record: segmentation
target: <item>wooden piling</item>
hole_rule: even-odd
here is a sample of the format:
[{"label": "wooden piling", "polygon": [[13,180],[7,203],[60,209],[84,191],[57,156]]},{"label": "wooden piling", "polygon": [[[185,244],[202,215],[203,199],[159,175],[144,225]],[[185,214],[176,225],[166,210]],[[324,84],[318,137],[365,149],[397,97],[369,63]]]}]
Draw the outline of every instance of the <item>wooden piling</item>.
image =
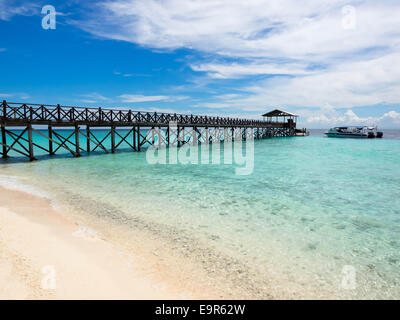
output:
[{"label": "wooden piling", "polygon": [[89,154],[91,150],[90,147],[91,149],[90,140],[90,127],[88,124],[86,127],[86,131],[87,147],[87,151]]},{"label": "wooden piling", "polygon": [[170,124],[168,124],[167,131],[166,130],[167,138],[167,145],[169,148],[170,144]]},{"label": "wooden piling", "polygon": [[53,133],[52,126],[50,125],[48,125],[48,129],[49,145],[49,155],[54,155],[53,146]]},{"label": "wooden piling", "polygon": [[160,125],[158,128],[158,148],[161,149],[162,139],[162,133]]},{"label": "wooden piling", "polygon": [[75,125],[75,150],[76,148],[75,153],[76,153],[75,155],[76,157],[80,157],[80,151],[79,134],[79,126],[77,125]]},{"label": "wooden piling", "polygon": [[36,160],[34,156],[33,141],[32,129],[32,125],[30,123],[27,125],[28,139],[28,145],[29,157],[30,161]]},{"label": "wooden piling", "polygon": [[140,133],[140,126],[138,126],[137,129],[137,151],[140,151],[141,147],[140,142],[141,144]]},{"label": "wooden piling", "polygon": [[3,124],[1,124],[1,128],[2,144],[2,158],[6,159],[7,158],[8,158],[7,152],[8,154],[8,150],[6,146],[6,132],[5,125]]},{"label": "wooden piling", "polygon": [[132,130],[133,134],[133,148],[136,152],[137,151],[136,140],[136,129],[134,126]]},{"label": "wooden piling", "polygon": [[114,153],[115,153],[115,126],[111,126],[111,152]]}]

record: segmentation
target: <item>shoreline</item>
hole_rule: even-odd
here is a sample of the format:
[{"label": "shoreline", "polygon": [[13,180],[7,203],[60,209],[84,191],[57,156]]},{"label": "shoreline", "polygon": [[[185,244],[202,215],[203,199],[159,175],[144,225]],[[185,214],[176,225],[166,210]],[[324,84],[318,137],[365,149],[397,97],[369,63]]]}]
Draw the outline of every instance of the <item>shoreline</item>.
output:
[{"label": "shoreline", "polygon": [[0,198],[2,205],[0,209],[0,299],[195,299],[204,298],[182,287],[172,285],[173,282],[160,276],[149,262],[140,257],[123,252],[92,229],[78,225],[53,209],[50,200],[26,192],[7,189],[0,186]]},{"label": "shoreline", "polygon": [[[25,288],[25,291],[17,290],[15,295],[6,294],[7,288],[0,292],[0,299],[169,299],[173,300],[186,299],[220,300],[227,299],[288,299],[327,298],[324,294],[317,295],[278,273],[278,269],[270,267],[267,274],[261,274],[235,258],[222,252],[216,247],[210,247],[191,235],[159,223],[129,217],[113,206],[64,191],[62,197],[50,190],[37,188],[34,184],[27,183],[22,176],[10,174],[1,176],[3,180],[0,186],[0,201],[6,205],[0,208],[0,247],[3,254],[0,259],[1,270],[9,270],[0,276],[0,283],[5,283],[5,288],[12,286]],[[65,277],[60,283],[68,289],[51,291],[41,289],[42,267],[56,265],[57,277]],[[65,249],[69,253],[65,255],[59,252]],[[37,239],[31,243],[32,235]],[[41,243],[51,243],[44,247]],[[11,243],[12,250],[7,250]]]},{"label": "shoreline", "polygon": [[[116,208],[100,202],[100,206],[81,196],[72,194],[64,194],[60,197],[52,191],[43,189],[28,181],[16,171],[1,174],[0,190],[0,234],[0,283],[9,288],[13,285],[25,288],[25,294],[17,290],[16,294],[7,294],[7,289],[0,291],[0,299],[128,299],[177,300],[182,299],[203,300],[214,299],[276,299],[268,292],[260,292],[253,279],[249,278],[245,266],[220,253],[213,254],[205,247],[190,236],[156,223],[149,223],[136,218],[132,219],[126,217]],[[52,259],[60,261],[60,265],[68,265],[72,260],[71,273],[68,269],[64,274],[75,273],[75,278],[67,278],[69,294],[41,290],[42,268],[52,264],[38,262]],[[107,268],[100,267],[102,276],[93,274],[86,269],[98,260],[106,261]],[[107,283],[106,296],[98,292],[102,287],[98,285],[106,276],[112,283],[114,274],[120,275],[121,279],[115,284]],[[81,289],[81,279],[90,272],[91,282]],[[67,258],[58,252],[64,247],[73,247]],[[26,233],[39,239],[35,242],[29,243]],[[18,267],[20,260],[27,261],[27,266]],[[18,250],[9,250],[7,244],[15,245]],[[40,248],[42,243],[55,243],[48,247]],[[77,262],[82,255],[86,255],[84,263]],[[119,285],[123,289],[113,290]],[[77,275],[79,269],[83,276]],[[14,256],[22,257],[18,261]],[[36,255],[41,253],[40,260]],[[115,219],[122,216],[122,220]],[[206,264],[211,261],[212,265]]]},{"label": "shoreline", "polygon": [[[357,291],[333,291],[334,287],[321,281],[307,282],[307,278],[285,273],[285,268],[291,264],[275,255],[265,265],[253,264],[232,253],[213,239],[209,239],[189,230],[147,218],[143,211],[128,210],[96,197],[50,183],[44,187],[25,171],[10,170],[0,176],[0,285],[0,299],[169,299],[173,300],[186,299],[202,300],[249,299],[350,299],[360,297]],[[57,290],[42,290],[41,285],[43,279],[42,268],[55,265],[57,274]],[[361,288],[368,288],[359,278]]]},{"label": "shoreline", "polygon": [[[0,299],[138,299],[171,300],[190,299],[194,300],[257,299],[295,299],[297,295],[293,292],[287,294],[275,290],[271,284],[257,276],[257,272],[240,262],[214,248],[210,248],[189,235],[165,226],[127,217],[116,208],[103,203],[95,207],[92,201],[81,196],[64,194],[60,200],[56,195],[27,182],[24,178],[12,172],[1,176],[0,193],[0,239],[0,271],[0,283],[4,284],[4,290],[0,291]],[[68,289],[51,291],[41,290],[42,267],[56,265],[57,279],[61,275],[66,278],[59,282]],[[14,285],[25,289],[8,294],[6,289]],[[68,254],[62,254],[63,247],[67,249]],[[109,280],[103,285],[99,285],[104,279]],[[90,269],[93,265],[97,265],[94,271]],[[276,282],[274,287],[282,289]],[[23,260],[27,264],[19,266]],[[89,274],[89,279],[84,278]]]}]

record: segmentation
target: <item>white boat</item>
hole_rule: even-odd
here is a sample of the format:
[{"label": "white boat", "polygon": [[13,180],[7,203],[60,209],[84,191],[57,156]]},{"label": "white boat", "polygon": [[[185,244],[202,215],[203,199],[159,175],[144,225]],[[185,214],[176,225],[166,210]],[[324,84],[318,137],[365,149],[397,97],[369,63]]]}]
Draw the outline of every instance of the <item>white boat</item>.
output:
[{"label": "white boat", "polygon": [[364,126],[349,126],[347,127],[336,127],[332,128],[325,132],[325,133],[328,137],[351,138],[381,138],[383,137],[383,133],[379,131],[378,130],[376,126],[372,127]]}]

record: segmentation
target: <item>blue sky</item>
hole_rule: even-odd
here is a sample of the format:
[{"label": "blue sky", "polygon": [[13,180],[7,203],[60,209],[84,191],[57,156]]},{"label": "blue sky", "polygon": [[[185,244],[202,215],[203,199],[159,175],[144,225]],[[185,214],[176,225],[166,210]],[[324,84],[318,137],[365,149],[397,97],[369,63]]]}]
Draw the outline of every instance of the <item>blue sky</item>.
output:
[{"label": "blue sky", "polygon": [[[389,128],[400,128],[400,21],[395,13],[400,11],[399,1],[354,1],[308,0],[304,1],[284,0],[279,1],[253,0],[247,2],[234,0],[194,1],[163,0],[67,1],[0,1],[0,98],[11,101],[86,106],[128,107],[137,110],[150,110],[256,118],[263,112],[279,107],[301,115],[301,125],[310,128],[324,128],[338,124],[375,124]],[[43,5],[53,5],[57,11],[55,30],[42,29]]]}]

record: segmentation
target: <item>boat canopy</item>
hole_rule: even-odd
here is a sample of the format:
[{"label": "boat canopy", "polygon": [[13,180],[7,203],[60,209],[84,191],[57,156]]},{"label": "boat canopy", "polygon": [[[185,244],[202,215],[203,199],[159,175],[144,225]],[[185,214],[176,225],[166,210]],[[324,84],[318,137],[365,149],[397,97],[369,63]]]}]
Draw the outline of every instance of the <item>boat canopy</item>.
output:
[{"label": "boat canopy", "polygon": [[367,126],[348,126],[344,127],[335,127],[335,129],[344,129],[353,128],[362,129],[366,127]]}]

